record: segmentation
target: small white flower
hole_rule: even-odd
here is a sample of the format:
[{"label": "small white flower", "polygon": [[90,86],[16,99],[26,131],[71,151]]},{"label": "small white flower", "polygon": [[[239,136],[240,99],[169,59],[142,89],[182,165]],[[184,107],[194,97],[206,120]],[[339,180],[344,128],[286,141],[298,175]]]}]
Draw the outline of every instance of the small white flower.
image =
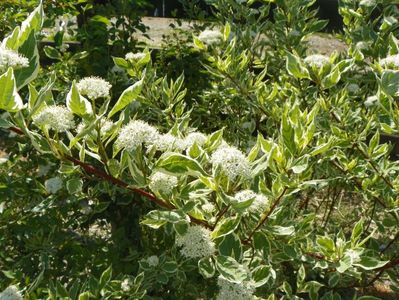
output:
[{"label": "small white flower", "polygon": [[238,192],[237,192],[234,197],[238,202],[243,202],[247,201],[251,199],[254,199],[252,203],[249,207],[249,211],[254,212],[261,212],[265,209],[268,204],[268,200],[267,197],[261,194],[256,194],[254,191],[250,190],[243,190]]},{"label": "small white flower", "polygon": [[155,193],[160,193],[169,194],[172,192],[173,188],[177,186],[178,182],[178,180],[176,176],[170,175],[160,172],[155,172],[150,178],[149,188]]},{"label": "small white flower", "polygon": [[399,54],[395,54],[397,55],[392,55],[385,57],[387,58],[380,59],[379,63],[382,67],[387,68],[392,68],[390,67],[399,68]]},{"label": "small white flower", "polygon": [[111,234],[111,224],[109,223],[104,223],[106,222],[102,223],[95,223],[90,226],[88,230],[88,235],[93,237],[95,238],[106,239],[110,238]]},{"label": "small white flower", "polygon": [[351,83],[346,86],[348,87],[346,87],[348,92],[353,94],[357,93],[360,89],[359,85],[355,83]]},{"label": "small white flower", "polygon": [[169,150],[178,151],[183,151],[185,148],[184,140],[181,139],[169,133],[165,133],[167,134],[159,134],[157,138],[153,141],[153,146],[158,150],[162,152],[165,152]]},{"label": "small white flower", "polygon": [[55,194],[57,192],[62,188],[63,184],[63,182],[61,178],[59,177],[54,177],[45,181],[45,187],[47,192],[51,194]]},{"label": "small white flower", "polygon": [[305,63],[312,67],[322,68],[324,66],[330,63],[329,58],[327,56],[319,54],[314,54],[306,57],[304,60]]},{"label": "small white flower", "polygon": [[247,178],[250,176],[250,166],[249,162],[246,157],[241,151],[234,147],[230,146],[224,146],[219,148],[213,153],[211,157],[211,161],[214,166],[220,166],[220,167],[228,177],[230,180],[234,180],[237,176],[241,176]]},{"label": "small white flower", "polygon": [[68,130],[74,127],[75,123],[73,119],[74,117],[71,111],[70,111],[64,106],[51,105],[45,108],[33,117],[34,123],[39,126],[44,126],[54,130],[58,132],[63,132]]},{"label": "small white flower", "polygon": [[256,197],[256,193],[251,190],[243,190],[238,192],[237,192],[234,197],[238,202],[244,202],[248,200]]},{"label": "small white flower", "polygon": [[255,287],[253,281],[245,281],[241,283],[237,283],[231,282],[219,275],[218,280],[219,292],[216,299],[219,300],[249,300],[253,299],[253,295],[255,291]]},{"label": "small white flower", "polygon": [[223,39],[223,36],[221,32],[216,30],[203,30],[198,37],[199,40],[208,45],[212,45],[220,43]]},{"label": "small white flower", "polygon": [[349,257],[351,261],[351,263],[355,263],[359,261],[360,260],[360,256],[359,252],[352,249],[349,249],[345,251],[345,255]]},{"label": "small white flower", "polygon": [[101,119],[101,124],[100,133],[102,136],[107,134],[112,128],[114,125],[114,123],[113,122],[109,120],[103,119],[102,121]]},{"label": "small white flower", "polygon": [[23,300],[23,298],[17,287],[13,285],[12,285],[8,287],[4,290],[4,291],[0,293],[0,300]]},{"label": "small white flower", "polygon": [[177,236],[176,241],[176,246],[182,247],[180,251],[182,255],[188,258],[199,258],[206,257],[212,255],[215,251],[215,243],[211,239],[211,232],[203,227],[196,225],[192,226],[189,226],[186,233],[181,236]]},{"label": "small white flower", "polygon": [[154,255],[151,256],[146,259],[146,263],[147,262],[149,266],[154,267],[155,267],[159,264],[159,260],[158,256]]},{"label": "small white flower", "polygon": [[198,132],[192,132],[191,134],[190,132],[184,140],[186,150],[187,149],[191,147],[194,143],[198,145],[199,146],[203,146],[205,143],[207,139],[207,136],[202,133]]},{"label": "small white flower", "polygon": [[6,71],[10,66],[14,69],[18,69],[26,67],[30,66],[29,65],[29,61],[25,56],[21,55],[16,52],[15,51],[3,48],[0,47],[0,74]]},{"label": "small white flower", "polygon": [[131,289],[131,280],[127,279],[124,279],[121,284],[121,287],[122,291],[127,292]]},{"label": "small white flower", "polygon": [[132,151],[143,144],[147,146],[152,145],[153,141],[156,140],[159,135],[158,131],[147,123],[143,121],[138,120],[131,121],[121,129],[118,137],[116,141],[116,145],[120,148],[124,148],[129,151]]},{"label": "small white flower", "polygon": [[100,98],[104,98],[109,97],[109,93],[111,88],[111,84],[103,79],[98,77],[85,77],[77,83],[77,87],[81,95],[86,96],[90,99],[93,100]]},{"label": "small white flower", "polygon": [[146,53],[140,52],[136,53],[130,52],[125,55],[125,59],[130,61],[133,62],[137,62],[141,60],[146,57]]},{"label": "small white flower", "polygon": [[211,212],[215,211],[216,208],[214,204],[210,203],[205,203],[207,204],[203,204],[201,207],[202,210],[207,213],[213,213]]},{"label": "small white flower", "polygon": [[379,101],[378,96],[375,95],[367,97],[366,102],[365,100],[364,104],[366,107],[371,107],[376,105]]}]

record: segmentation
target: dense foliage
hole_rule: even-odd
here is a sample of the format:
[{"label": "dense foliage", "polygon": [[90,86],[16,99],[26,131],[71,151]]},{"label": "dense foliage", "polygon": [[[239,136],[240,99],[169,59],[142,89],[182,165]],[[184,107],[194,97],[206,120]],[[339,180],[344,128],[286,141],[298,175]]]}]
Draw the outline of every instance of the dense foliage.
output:
[{"label": "dense foliage", "polygon": [[[101,25],[104,41],[75,33],[82,43],[106,43],[107,47],[122,45],[112,56],[103,52],[98,56],[89,49],[63,50],[65,31],[60,30],[54,34],[54,45],[43,48],[43,53],[55,62],[40,67],[39,48],[45,11],[41,2],[19,26],[10,22],[12,29],[0,43],[0,73],[1,147],[8,154],[0,160],[0,257],[0,299],[323,299],[378,299],[370,288],[379,285],[392,292],[399,292],[399,165],[394,146],[399,129],[399,74],[398,7],[389,0],[341,0],[340,10],[345,26],[341,38],[347,45],[347,51],[327,56],[311,52],[306,39],[324,28],[326,22],[315,19],[314,0],[237,1],[233,0],[211,0],[217,20],[206,29],[198,27],[193,35],[179,35],[155,56],[147,49],[139,52],[130,34],[140,27],[133,11],[114,12],[125,22],[114,27],[105,19],[94,16],[83,26]],[[170,58],[174,52],[178,59],[174,63]]]}]

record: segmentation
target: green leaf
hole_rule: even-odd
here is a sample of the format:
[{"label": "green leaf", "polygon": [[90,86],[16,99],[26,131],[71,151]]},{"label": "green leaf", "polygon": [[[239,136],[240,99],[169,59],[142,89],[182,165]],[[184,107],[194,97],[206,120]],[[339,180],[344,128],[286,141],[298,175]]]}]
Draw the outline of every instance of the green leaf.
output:
[{"label": "green leaf", "polygon": [[195,36],[193,36],[193,40],[194,44],[197,48],[202,50],[206,48],[205,44],[197,37]]},{"label": "green leaf", "polygon": [[22,22],[18,38],[18,41],[20,45],[25,41],[32,32],[38,32],[41,30],[44,16],[43,7],[42,3],[40,1],[40,3],[36,9]]},{"label": "green leaf", "polygon": [[153,210],[146,215],[144,219],[141,223],[142,224],[146,225],[154,229],[157,229],[164,225],[164,224],[169,223],[175,224],[181,222],[187,222],[187,219],[185,214],[181,212],[175,211],[167,211]]},{"label": "green leaf", "polygon": [[241,283],[242,282],[248,278],[248,274],[245,268],[240,264],[233,258],[229,256],[222,256],[220,255],[216,257],[216,267],[220,274],[224,277],[229,281],[237,283]]},{"label": "green leaf", "polygon": [[390,96],[399,96],[399,71],[388,70],[384,70],[382,74],[381,81],[381,87],[384,93],[385,93]]},{"label": "green leaf", "polygon": [[229,23],[226,23],[224,27],[223,33],[224,39],[224,41],[227,41],[229,38],[231,30],[231,27]]},{"label": "green leaf", "polygon": [[76,53],[69,59],[75,61],[81,60],[85,58],[89,55],[89,52],[87,51],[83,51]]},{"label": "green leaf", "polygon": [[265,234],[261,232],[257,231],[253,236],[254,248],[259,251],[262,251],[263,253],[263,257],[267,260],[270,253],[271,246],[269,240]]},{"label": "green leaf", "polygon": [[202,175],[205,176],[207,175],[198,162],[193,159],[178,153],[168,153],[161,156],[156,164],[156,168],[159,168],[173,174],[188,174],[196,176]]},{"label": "green leaf", "polygon": [[225,236],[233,232],[238,226],[240,222],[240,218],[236,216],[237,217],[230,217],[222,219],[216,226],[212,233],[212,238],[216,238]]},{"label": "green leaf", "polygon": [[69,110],[75,114],[82,117],[89,114],[92,114],[92,108],[91,104],[87,99],[80,95],[76,85],[76,81],[73,81],[71,88],[67,95],[66,104]]},{"label": "green leaf", "polygon": [[127,69],[129,68],[129,64],[125,59],[118,57],[112,57],[115,65],[121,68]]},{"label": "green leaf", "polygon": [[309,78],[309,74],[307,69],[303,66],[301,61],[300,58],[288,52],[287,51],[287,56],[286,67],[289,73],[295,77],[299,79],[304,78]]},{"label": "green leaf", "polygon": [[336,286],[339,282],[340,281],[340,277],[341,277],[339,273],[333,273],[330,277],[328,281],[328,283],[329,287],[333,287],[332,288]]},{"label": "green leaf", "polygon": [[363,256],[362,256],[360,261],[352,264],[355,266],[358,266],[364,269],[365,270],[372,270],[380,268],[386,265],[389,261],[381,261],[373,257]]},{"label": "green leaf", "polygon": [[108,115],[108,118],[112,117],[114,114],[123,109],[132,102],[136,100],[138,96],[141,92],[143,84],[143,79],[141,79],[125,90],[123,92],[114,106]]},{"label": "green leaf", "polygon": [[26,85],[32,81],[36,78],[40,68],[39,55],[37,47],[37,41],[35,36],[35,32],[32,31],[27,38],[18,49],[18,52],[28,58],[29,62],[29,66],[27,67],[15,70],[15,75],[17,87],[19,89]]},{"label": "green leaf", "polygon": [[363,221],[361,218],[355,225],[352,231],[351,238],[351,244],[354,245],[355,245],[361,236],[363,232]]},{"label": "green leaf", "polygon": [[334,241],[331,238],[327,237],[323,237],[321,236],[316,239],[316,243],[318,244],[324,254],[325,253],[330,254],[334,252],[335,250],[335,245]]},{"label": "green leaf", "polygon": [[204,257],[198,261],[198,266],[200,274],[205,278],[210,278],[214,276],[215,272],[215,265],[211,257]]},{"label": "green leaf", "polygon": [[322,84],[323,88],[327,89],[332,87],[336,85],[339,81],[341,77],[341,73],[339,67],[340,66],[335,66],[331,72],[331,73],[326,76],[322,81]]},{"label": "green leaf", "polygon": [[271,227],[270,226],[270,230],[273,234],[283,236],[287,236],[292,235],[295,231],[295,230],[294,226],[280,226],[276,225]]},{"label": "green leaf", "polygon": [[251,276],[255,283],[254,286],[256,287],[260,287],[262,286],[271,280],[274,282],[275,277],[276,279],[276,274],[274,270],[273,270],[271,266],[263,265],[264,266],[259,266],[252,270],[252,276]]},{"label": "green leaf", "polygon": [[100,278],[99,284],[101,289],[105,287],[105,285],[109,283],[112,277],[112,266],[109,266],[102,274]]},{"label": "green leaf", "polygon": [[61,55],[58,50],[51,46],[45,46],[44,49],[43,49],[47,57],[49,57],[51,59],[60,60],[62,59]]},{"label": "green leaf", "polygon": [[91,293],[89,292],[84,292],[80,294],[79,293],[79,297],[78,300],[89,300],[91,297]]},{"label": "green leaf", "polygon": [[9,112],[16,112],[21,110],[24,106],[22,100],[17,91],[15,79],[13,69],[9,68],[7,72],[0,76],[0,108]]},{"label": "green leaf", "polygon": [[81,192],[83,186],[83,182],[82,180],[77,178],[73,178],[73,179],[68,180],[66,184],[67,189],[70,194],[74,194],[80,192]]},{"label": "green leaf", "polygon": [[2,40],[1,47],[4,48],[15,50],[17,50],[18,46],[18,38],[20,30],[20,27],[19,26],[15,27],[12,33]]},{"label": "green leaf", "polygon": [[169,261],[165,262],[162,266],[162,270],[166,272],[167,273],[174,273],[178,270],[178,266],[176,262],[174,261]]},{"label": "green leaf", "polygon": [[232,233],[223,237],[222,241],[220,242],[218,246],[219,254],[226,256],[230,256],[235,258],[236,260],[240,260],[242,255],[242,251],[241,242],[239,238],[236,234]]},{"label": "green leaf", "polygon": [[209,150],[210,151],[212,151],[218,148],[222,142],[223,140],[223,136],[224,128],[221,129],[216,131],[209,135],[205,144],[205,148]]}]

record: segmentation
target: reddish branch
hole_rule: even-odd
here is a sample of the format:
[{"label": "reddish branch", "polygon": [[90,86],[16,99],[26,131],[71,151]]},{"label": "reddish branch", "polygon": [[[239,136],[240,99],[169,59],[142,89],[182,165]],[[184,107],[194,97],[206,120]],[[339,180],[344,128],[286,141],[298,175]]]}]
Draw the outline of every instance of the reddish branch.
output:
[{"label": "reddish branch", "polygon": [[384,182],[393,190],[395,190],[395,189],[392,183],[384,176],[381,173],[375,165],[369,156],[361,149],[360,148],[356,142],[353,146],[355,146],[353,147],[359,151],[359,152],[363,157],[371,166],[373,169]]},{"label": "reddish branch", "polygon": [[269,210],[266,215],[264,215],[256,227],[255,227],[246,240],[246,241],[250,241],[252,238],[252,237],[259,228],[263,226],[277,206],[281,201],[288,189],[288,187],[285,187],[281,194],[278,197]]},{"label": "reddish branch", "polygon": [[[159,199],[152,194],[149,193],[144,190],[132,187],[127,183],[119,179],[114,177],[99,169],[90,164],[81,161],[69,155],[64,155],[64,159],[69,161],[73,163],[74,165],[79,166],[89,174],[91,174],[108,182],[114,185],[134,192],[146,198],[152,202],[156,203],[158,206],[169,209],[175,209],[175,206],[169,203],[163,201]],[[212,226],[206,222],[195,218],[190,216],[190,220],[194,223],[212,229]],[[20,135],[24,135],[24,132],[20,129],[16,127],[11,127],[8,129]]]},{"label": "reddish branch", "polygon": [[[337,162],[336,162],[332,160],[331,162],[335,168],[339,170],[342,173],[347,176],[348,176],[347,170],[346,172]],[[371,196],[384,208],[386,208],[386,205],[383,201],[383,200],[378,197],[374,195]],[[352,180],[356,186],[359,190],[363,190],[362,184],[358,181],[357,182],[356,178],[352,178]]]}]

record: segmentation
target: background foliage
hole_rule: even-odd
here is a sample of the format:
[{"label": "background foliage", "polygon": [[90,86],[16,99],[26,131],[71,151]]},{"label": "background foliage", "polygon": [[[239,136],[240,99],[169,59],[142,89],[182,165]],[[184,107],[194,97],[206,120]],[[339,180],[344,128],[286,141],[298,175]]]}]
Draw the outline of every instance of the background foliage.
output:
[{"label": "background foliage", "polygon": [[[27,299],[375,299],[376,293],[369,288],[381,286],[394,292],[399,292],[398,209],[399,167],[393,143],[397,140],[399,108],[397,104],[399,79],[398,7],[390,1],[339,1],[345,27],[339,38],[347,44],[347,51],[324,57],[313,56],[306,41],[309,36],[322,30],[327,22],[317,19],[313,0],[244,1],[212,0],[215,17],[194,29],[194,34],[179,34],[165,39],[166,46],[156,53],[139,48],[131,33],[143,29],[139,16],[148,3],[133,1],[116,1],[103,5],[89,1],[48,3],[20,2],[18,14],[13,3],[5,3],[1,15],[2,48],[12,49],[28,58],[29,66],[0,71],[1,147],[8,155],[0,161],[0,253],[0,291],[14,284]],[[36,117],[51,105],[64,105],[72,113],[76,127],[63,132],[38,122]],[[77,89],[76,82],[88,75],[102,76],[113,84],[109,96],[90,101]],[[133,120],[144,120],[160,133],[149,138],[146,129],[142,143],[132,149],[120,142],[128,125]],[[181,241],[191,229],[202,227],[203,241],[213,253],[203,257],[187,256],[189,246]],[[53,44],[42,45],[43,25],[56,23],[56,16],[75,15],[79,26],[54,30]],[[162,190],[164,182],[153,183],[157,172],[169,176],[167,190]],[[77,48],[64,49],[68,37],[81,43]],[[204,37],[205,26],[212,28],[217,41]],[[161,147],[155,143],[167,134],[170,142]],[[129,59],[128,52],[140,53],[139,58]],[[107,120],[113,126],[101,132]],[[239,196],[243,191],[251,196]]]}]

